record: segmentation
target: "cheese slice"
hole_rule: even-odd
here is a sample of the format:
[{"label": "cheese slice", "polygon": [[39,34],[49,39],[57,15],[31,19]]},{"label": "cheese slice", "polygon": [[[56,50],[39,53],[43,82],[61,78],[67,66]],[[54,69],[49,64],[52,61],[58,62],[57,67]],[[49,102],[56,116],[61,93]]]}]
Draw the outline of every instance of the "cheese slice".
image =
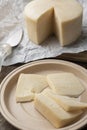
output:
[{"label": "cheese slice", "polygon": [[68,112],[67,112],[63,109],[52,99],[47,96],[42,94],[37,94],[39,95],[36,95],[34,103],[35,107],[48,121],[52,123],[54,127],[59,128],[65,126],[69,124],[76,119],[77,119],[77,117],[81,115],[83,113],[82,111]]},{"label": "cheese slice", "polygon": [[39,44],[46,40],[45,39],[52,34],[55,34],[61,45],[62,46],[68,45],[74,41],[80,36],[82,28],[82,18],[83,10],[81,5],[75,0],[35,0],[26,5],[25,9],[24,10],[24,15],[26,23],[26,25],[29,37],[32,41],[38,44]]},{"label": "cheese slice", "polygon": [[66,96],[77,97],[81,95],[84,91],[85,89],[81,82],[80,81],[73,73],[69,73],[65,72],[66,73],[60,73],[48,74],[47,76],[47,80],[49,85],[52,90],[58,94]]},{"label": "cheese slice", "polygon": [[56,104],[57,103],[66,111],[74,111],[83,109],[87,109],[87,103],[81,102],[79,101],[75,98],[71,98],[67,96],[61,96],[57,94],[56,94],[50,89],[45,89],[42,93],[52,98],[52,100],[53,98],[55,102],[56,100]]},{"label": "cheese slice", "polygon": [[49,85],[48,84],[46,80],[46,77],[41,75],[29,74],[21,74],[19,77],[16,90],[16,101],[18,102],[22,102],[34,100],[35,93],[39,93],[40,92],[45,88]]}]

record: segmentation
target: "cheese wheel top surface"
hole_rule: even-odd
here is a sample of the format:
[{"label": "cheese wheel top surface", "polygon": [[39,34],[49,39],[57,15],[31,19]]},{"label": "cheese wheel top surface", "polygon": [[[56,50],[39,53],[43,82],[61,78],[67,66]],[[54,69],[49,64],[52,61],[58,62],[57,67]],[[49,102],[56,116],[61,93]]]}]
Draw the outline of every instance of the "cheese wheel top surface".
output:
[{"label": "cheese wheel top surface", "polygon": [[25,7],[25,11],[24,12],[26,16],[27,14],[27,17],[31,17],[32,19],[36,19],[36,20],[40,17],[45,13],[51,9],[53,9],[54,15],[56,15],[56,18],[57,16],[60,20],[64,21],[71,20],[75,18],[80,16],[82,13],[82,6],[75,0],[36,0],[31,2]]}]

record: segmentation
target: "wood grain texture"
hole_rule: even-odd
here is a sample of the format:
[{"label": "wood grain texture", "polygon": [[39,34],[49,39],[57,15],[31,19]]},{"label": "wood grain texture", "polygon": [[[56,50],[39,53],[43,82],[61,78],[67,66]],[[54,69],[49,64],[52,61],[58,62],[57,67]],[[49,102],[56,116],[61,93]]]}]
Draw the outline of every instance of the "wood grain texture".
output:
[{"label": "wood grain texture", "polygon": [[75,62],[80,62],[87,63],[87,51],[83,52],[74,54],[66,53],[68,54],[63,54],[59,56],[58,57],[58,58],[66,60],[70,60],[74,62],[77,61]]}]

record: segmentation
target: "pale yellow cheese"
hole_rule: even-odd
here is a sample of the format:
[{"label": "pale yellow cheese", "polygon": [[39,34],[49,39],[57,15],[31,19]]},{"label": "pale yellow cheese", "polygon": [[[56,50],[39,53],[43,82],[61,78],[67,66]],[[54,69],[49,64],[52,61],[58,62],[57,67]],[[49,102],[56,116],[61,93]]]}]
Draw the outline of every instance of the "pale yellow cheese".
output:
[{"label": "pale yellow cheese", "polygon": [[16,90],[16,101],[18,102],[22,102],[34,100],[35,94],[35,93],[39,93],[40,92],[45,88],[48,86],[46,79],[46,77],[41,75],[31,74],[21,74],[19,77]]},{"label": "pale yellow cheese", "polygon": [[50,87],[53,91],[61,95],[75,97],[77,97],[83,93],[85,89],[81,82],[73,73],[69,73],[65,72],[66,73],[60,73],[48,74],[47,76],[47,80]]},{"label": "pale yellow cheese", "polygon": [[26,5],[26,6],[24,10],[24,15],[26,23],[28,34],[30,39],[34,42],[38,44],[42,43],[46,39],[52,34],[54,33],[59,41],[62,47],[63,46],[68,45],[74,41],[80,36],[82,28],[82,15],[83,11],[82,10],[82,6],[75,0],[35,0]]},{"label": "pale yellow cheese", "polygon": [[57,103],[66,111],[74,111],[83,109],[87,109],[87,103],[81,102],[79,101],[75,98],[71,98],[67,96],[61,96],[57,94],[56,94],[50,89],[45,89],[42,93],[52,98],[52,100],[53,98],[55,102],[56,100],[56,104]]},{"label": "pale yellow cheese", "polygon": [[77,119],[78,116],[82,114],[82,111],[68,112],[67,112],[63,109],[52,99],[47,96],[42,94],[38,94],[35,98],[34,105],[35,103],[35,108],[50,122],[52,123],[54,127],[59,128],[65,126],[69,124],[76,119]]}]

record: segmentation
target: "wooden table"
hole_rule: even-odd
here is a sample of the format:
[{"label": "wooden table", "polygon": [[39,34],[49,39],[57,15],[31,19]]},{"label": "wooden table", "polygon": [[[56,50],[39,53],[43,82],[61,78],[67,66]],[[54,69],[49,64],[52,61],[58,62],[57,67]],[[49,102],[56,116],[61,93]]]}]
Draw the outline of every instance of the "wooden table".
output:
[{"label": "wooden table", "polygon": [[[14,65],[6,67],[2,67],[2,71],[0,73],[0,83],[1,83],[5,76],[11,72],[11,71],[20,66],[24,64],[17,64],[15,65]],[[6,121],[0,113],[0,130],[18,130],[15,128]],[[77,62],[73,62],[80,65],[84,67],[85,68],[87,68],[87,63]],[[81,130],[86,130],[87,128],[87,126],[83,127],[85,128],[81,128]]]}]

